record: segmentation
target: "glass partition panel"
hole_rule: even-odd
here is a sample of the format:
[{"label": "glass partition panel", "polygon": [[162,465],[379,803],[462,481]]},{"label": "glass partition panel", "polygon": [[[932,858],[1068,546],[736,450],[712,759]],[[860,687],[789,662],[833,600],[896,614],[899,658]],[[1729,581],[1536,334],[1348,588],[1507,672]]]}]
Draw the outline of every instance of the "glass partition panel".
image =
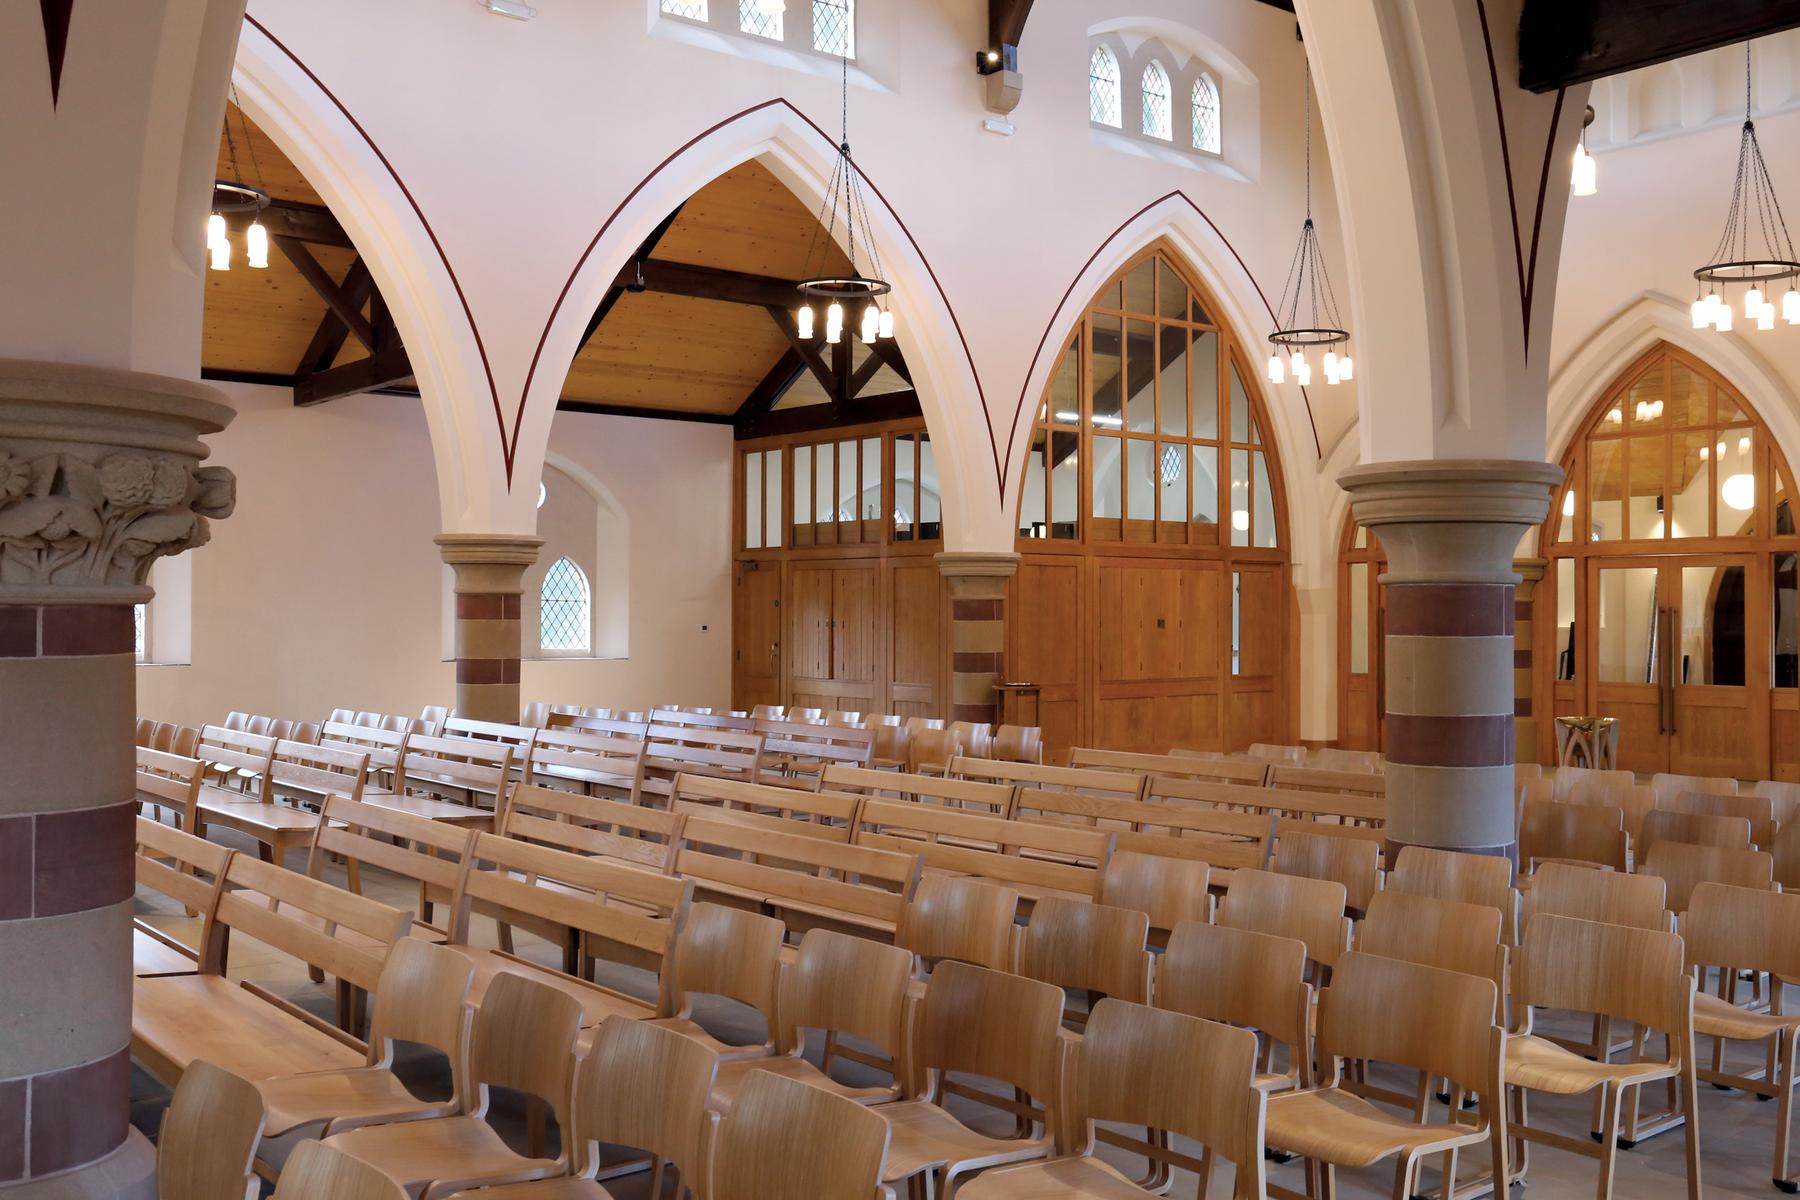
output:
[{"label": "glass partition panel", "polygon": [[1253,499],[1252,514],[1253,545],[1259,548],[1274,548],[1277,544],[1277,530],[1275,516],[1275,503],[1264,451],[1255,451],[1253,457],[1252,495]]},{"label": "glass partition panel", "polygon": [[1251,524],[1250,472],[1250,451],[1233,449],[1231,453],[1230,515],[1231,531],[1230,544],[1234,546],[1248,546]]},{"label": "glass partition panel", "polygon": [[1193,330],[1190,343],[1192,436],[1197,439],[1217,440],[1219,434],[1219,378],[1218,373],[1219,333],[1212,331]]},{"label": "glass partition panel", "polygon": [[764,536],[763,543],[766,548],[779,548],[783,545],[784,525],[783,508],[784,496],[782,475],[784,451],[775,449],[765,452],[763,457],[764,487]]},{"label": "glass partition panel", "polygon": [[798,446],[793,449],[794,469],[793,488],[794,502],[793,506],[794,538],[795,546],[814,545],[812,486],[813,446]]},{"label": "glass partition panel", "polygon": [[1554,648],[1557,679],[1568,681],[1577,678],[1576,621],[1577,605],[1575,560],[1568,558],[1556,559],[1556,639]]},{"label": "glass partition panel", "polygon": [[745,504],[744,537],[744,549],[760,549],[763,544],[763,499],[762,452],[748,452],[743,457]]},{"label": "glass partition panel", "polygon": [[835,493],[836,477],[836,456],[831,443],[823,443],[814,447],[814,520],[821,524],[829,524],[834,521],[837,506]]},{"label": "glass partition panel", "polygon": [[937,540],[942,538],[942,517],[940,488],[934,453],[928,434],[920,434],[919,440],[919,540]]},{"label": "glass partition panel", "polygon": [[1124,279],[1124,309],[1129,312],[1149,314],[1154,312],[1155,259],[1146,259],[1131,270]]},{"label": "glass partition panel", "polygon": [[1674,476],[1670,485],[1673,512],[1670,524],[1670,536],[1674,538],[1705,537],[1711,535],[1711,518],[1712,438],[1707,431],[1677,434],[1674,444]]},{"label": "glass partition panel", "polygon": [[1741,566],[1682,566],[1681,573],[1680,658],[1676,664],[1678,680],[1683,684],[1742,687],[1746,681],[1746,613],[1745,572]]},{"label": "glass partition panel", "polygon": [[1112,521],[1112,526],[1096,525],[1093,531],[1095,537],[1107,540],[1119,540],[1120,534],[1116,523],[1123,515],[1123,482],[1121,475],[1123,452],[1120,439],[1116,437],[1096,436],[1092,440],[1093,466],[1090,474],[1092,491],[1092,512],[1096,521]]},{"label": "glass partition panel", "polygon": [[1077,346],[1072,343],[1064,353],[1052,377],[1047,401],[1048,411],[1045,416],[1056,423],[1074,425],[1080,422],[1079,368],[1080,358]]},{"label": "glass partition panel", "polygon": [[863,540],[878,541],[880,536],[877,532],[884,509],[883,499],[884,495],[882,464],[882,444],[880,438],[864,438],[861,443],[860,483],[861,489],[861,518],[871,523]]},{"label": "glass partition panel", "polygon": [[1026,460],[1026,469],[1019,511],[1019,537],[1042,538],[1047,537],[1045,456],[1049,437],[1047,429],[1034,430],[1032,445]]},{"label": "glass partition panel", "polygon": [[1164,522],[1186,522],[1188,517],[1188,486],[1186,466],[1187,456],[1182,445],[1163,442],[1158,448],[1157,467],[1160,486],[1159,501],[1159,519]]},{"label": "glass partition panel", "polygon": [[1659,539],[1667,536],[1665,520],[1665,471],[1668,440],[1660,436],[1629,438],[1628,484],[1630,496],[1628,536],[1633,539]]},{"label": "glass partition panel", "polygon": [[1369,579],[1370,563],[1351,563],[1349,567],[1348,595],[1350,616],[1349,645],[1349,669],[1352,674],[1362,675],[1369,673]]},{"label": "glass partition panel", "polygon": [[1199,531],[1199,539],[1210,544],[1217,544],[1217,528],[1219,517],[1219,450],[1214,445],[1191,445],[1191,463],[1193,508],[1192,512],[1194,524],[1207,527],[1205,531]]},{"label": "glass partition panel", "polygon": [[1133,438],[1128,440],[1127,489],[1127,517],[1132,520],[1149,521],[1155,519],[1155,494],[1157,475],[1153,441]]},{"label": "glass partition panel", "polygon": [[1159,431],[1166,435],[1185,438],[1188,432],[1188,331],[1176,326],[1163,326],[1159,333],[1159,382],[1160,398]]},{"label": "glass partition panel", "polygon": [[1051,460],[1050,477],[1051,538],[1072,539],[1078,537],[1080,484],[1078,447],[1079,433],[1056,431],[1051,434],[1050,449]]},{"label": "glass partition panel", "polygon": [[1719,430],[1713,450],[1719,491],[1718,514],[1718,535],[1723,536],[1748,536],[1756,533],[1756,455],[1755,436],[1749,428]]},{"label": "glass partition panel", "polygon": [[1126,426],[1133,432],[1153,432],[1156,424],[1155,393],[1156,326],[1148,321],[1128,320],[1126,324]]},{"label": "glass partition panel", "polygon": [[1772,681],[1774,688],[1800,688],[1800,555],[1786,553],[1776,555],[1773,564],[1773,658]]},{"label": "glass partition panel", "polygon": [[1233,363],[1228,370],[1230,394],[1230,439],[1236,442],[1254,442],[1255,432],[1251,418],[1247,395],[1235,365]]},{"label": "glass partition panel", "polygon": [[1591,526],[1587,540],[1600,541],[1618,540],[1624,538],[1623,513],[1624,466],[1623,442],[1617,439],[1593,441],[1589,449],[1588,485],[1590,490],[1589,507]]},{"label": "glass partition panel", "polygon": [[1121,317],[1096,314],[1092,319],[1092,424],[1098,430],[1120,430],[1123,426],[1123,355]]},{"label": "glass partition panel", "polygon": [[895,465],[895,500],[893,508],[893,537],[896,542],[909,542],[915,539],[917,494],[916,439],[910,435],[897,436],[894,443]]},{"label": "glass partition panel", "polygon": [[1603,567],[1598,570],[1599,581],[1597,646],[1599,658],[1598,681],[1608,683],[1657,683],[1657,610],[1657,569],[1653,567]]},{"label": "glass partition panel", "polygon": [[1166,262],[1157,259],[1158,311],[1160,316],[1177,320],[1186,319],[1189,309],[1189,293],[1185,284]]}]

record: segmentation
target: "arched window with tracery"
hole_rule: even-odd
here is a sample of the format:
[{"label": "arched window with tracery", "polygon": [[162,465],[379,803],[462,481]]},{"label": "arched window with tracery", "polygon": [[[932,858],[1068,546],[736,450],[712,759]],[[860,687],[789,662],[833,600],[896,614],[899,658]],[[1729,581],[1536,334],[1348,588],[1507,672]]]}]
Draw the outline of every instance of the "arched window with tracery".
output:
[{"label": "arched window with tracery", "polygon": [[1121,81],[1118,59],[1107,46],[1096,46],[1091,53],[1089,87],[1090,121],[1115,128],[1121,126]]},{"label": "arched window with tracery", "polygon": [[1193,148],[1218,155],[1221,151],[1219,92],[1216,84],[1209,74],[1202,73],[1194,80],[1191,97],[1191,139]]},{"label": "arched window with tracery", "polygon": [[1172,102],[1169,78],[1166,70],[1159,61],[1153,59],[1145,68],[1141,82],[1142,130],[1146,135],[1163,140],[1172,140]]},{"label": "arched window with tracery", "polygon": [[1012,591],[1020,619],[1008,622],[1008,670],[1043,687],[1040,715],[1048,744],[1129,746],[1165,753],[1172,747],[1233,748],[1287,737],[1292,607],[1281,471],[1245,342],[1217,316],[1219,309],[1176,255],[1160,246],[1142,253],[1102,288],[1055,362],[1037,414],[1023,474],[1016,547],[1024,557]]},{"label": "arched window with tracery", "polygon": [[540,647],[544,652],[584,654],[589,652],[592,640],[592,619],[591,592],[587,576],[571,559],[564,557],[557,560],[546,573],[540,589],[539,617]]}]

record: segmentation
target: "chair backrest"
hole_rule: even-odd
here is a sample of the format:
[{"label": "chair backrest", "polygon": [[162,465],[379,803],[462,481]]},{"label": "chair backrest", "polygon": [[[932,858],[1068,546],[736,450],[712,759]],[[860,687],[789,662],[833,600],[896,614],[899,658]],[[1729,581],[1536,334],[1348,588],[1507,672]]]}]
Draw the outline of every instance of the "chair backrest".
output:
[{"label": "chair backrest", "polygon": [[871,1200],[880,1192],[889,1138],[889,1124],[878,1111],[795,1079],[764,1071],[751,1073],[740,1089],[717,1137],[710,1200],[817,1200],[824,1197]]},{"label": "chair backrest", "polygon": [[427,725],[427,733],[434,736],[440,733],[452,710],[444,706],[425,706],[421,711],[419,719]]},{"label": "chair backrest", "polygon": [[995,1079],[1019,1087],[1053,1111],[1058,1109],[1059,1037],[1065,1002],[1063,990],[1053,985],[956,961],[945,961],[933,973],[920,1008],[916,1027],[915,1064],[940,1076],[929,1091],[935,1099],[943,1072],[965,1073]]},{"label": "chair backrest", "polygon": [[1755,783],[1752,794],[1769,798],[1774,801],[1775,818],[1784,826],[1800,821],[1800,782],[1774,781],[1765,780]]},{"label": "chair backrest", "polygon": [[1622,872],[1628,869],[1630,839],[1624,828],[1624,811],[1618,808],[1526,800],[1523,807],[1519,845],[1520,864],[1529,872],[1539,861],[1557,859],[1592,863]]},{"label": "chair backrest", "polygon": [[1702,882],[1694,888],[1680,926],[1690,968],[1712,966],[1769,973],[1780,979],[1800,979],[1800,895],[1735,887],[1715,882]]},{"label": "chair backrest", "polygon": [[1293,938],[1306,946],[1309,958],[1327,967],[1335,965],[1349,947],[1351,923],[1345,915],[1346,890],[1341,883],[1255,870],[1235,871],[1216,918],[1218,925]]},{"label": "chair backrest", "polygon": [[[1579,771],[1580,778],[1566,787],[1562,786],[1562,775],[1543,782],[1552,794],[1547,797],[1561,803],[1589,806],[1620,808],[1624,815],[1624,827],[1636,843],[1642,832],[1644,818],[1657,807],[1655,792],[1647,785],[1638,785],[1632,782],[1629,773]],[[1608,777],[1622,773],[1628,777],[1623,782]]]},{"label": "chair backrest", "polygon": [[760,704],[752,707],[751,716],[753,720],[782,720],[786,711],[785,706],[777,705]]},{"label": "chair backrest", "polygon": [[776,1035],[781,950],[786,930],[781,920],[742,909],[705,902],[694,904],[672,948],[671,959],[662,972],[665,1016],[689,1017],[695,995],[723,996],[755,1009],[764,1017],[771,1041]]},{"label": "chair backrest", "polygon": [[1346,953],[1320,997],[1316,1047],[1320,1060],[1371,1060],[1415,1068],[1447,1079],[1483,1099],[1488,1112],[1501,1101],[1499,1069],[1505,1033],[1498,1027],[1500,993],[1493,980],[1367,953]]},{"label": "chair backrest", "polygon": [[1554,776],[1555,798],[1559,800],[1570,800],[1578,787],[1598,785],[1631,787],[1635,786],[1636,778],[1633,772],[1625,770],[1601,770],[1569,766],[1560,766]]},{"label": "chair backrest", "polygon": [[1507,950],[1502,941],[1502,915],[1492,907],[1397,892],[1379,892],[1356,932],[1356,950],[1491,979],[1504,996],[1506,981]]},{"label": "chair backrest", "polygon": [[168,752],[185,757],[194,758],[198,747],[200,732],[197,728],[186,726],[176,726],[172,737],[167,744]]},{"label": "chair backrest", "polygon": [[1283,765],[1302,766],[1306,759],[1306,748],[1302,746],[1276,745],[1261,743],[1252,743],[1248,748],[1247,754],[1250,758]]},{"label": "chair backrest", "polygon": [[1539,1007],[1610,1016],[1657,1031],[1676,1034],[1677,1046],[1692,1019],[1693,980],[1686,974],[1684,941],[1674,933],[1539,914],[1526,926],[1513,977],[1513,1003],[1520,1009]]},{"label": "chair backrest", "polygon": [[1216,1022],[1258,1030],[1289,1047],[1295,1069],[1305,1071],[1310,1061],[1310,1025],[1312,988],[1305,981],[1307,946],[1297,939],[1219,925],[1185,922],[1175,929],[1155,971],[1154,1002],[1157,1007]]},{"label": "chair backrest", "polygon": [[467,1003],[476,970],[470,958],[449,948],[413,937],[402,937],[390,950],[376,991],[369,1036],[372,1060],[380,1062],[390,1061],[395,1042],[418,1043],[441,1052],[449,1061],[455,1097],[468,1099],[463,1071],[469,1046],[471,1011]]},{"label": "chair backrest", "polygon": [[908,771],[917,772],[930,768],[940,771],[948,770],[950,762],[963,754],[963,748],[959,738],[940,723],[936,726],[908,727],[906,767]]},{"label": "chair backrest", "polygon": [[1353,750],[1332,747],[1322,747],[1313,751],[1306,765],[1321,769],[1344,772],[1380,773],[1384,767],[1382,757],[1379,751]]},{"label": "chair backrest", "polygon": [[1163,940],[1183,921],[1211,921],[1212,904],[1209,893],[1211,866],[1206,862],[1121,849],[1116,851],[1101,874],[1100,889],[1096,899],[1099,903],[1138,910],[1147,916],[1154,935]]},{"label": "chair backrest", "polygon": [[1652,776],[1650,785],[1655,793],[1659,806],[1685,793],[1724,795],[1736,795],[1739,789],[1736,779],[1728,777],[1707,777],[1668,773],[1657,773]]},{"label": "chair backrest", "polygon": [[662,873],[672,872],[686,816],[622,801],[520,784],[513,789],[496,830],[501,835],[573,852],[627,863]]},{"label": "chair backrest", "polygon": [[[913,716],[905,718],[905,725],[911,734],[915,735],[924,730],[945,730],[947,723],[944,718],[932,718]],[[791,714],[795,710],[789,710]]]},{"label": "chair backrest", "polygon": [[[573,995],[522,974],[501,971],[489,982],[474,1020],[469,1057],[469,1082],[476,1095],[471,1107],[476,1115],[485,1115],[490,1100],[489,1089],[496,1086],[523,1092],[549,1105],[560,1128],[567,1128],[571,1113],[576,1063],[575,1046],[581,1028],[582,1006]],[[564,1149],[562,1161],[569,1161],[569,1148]]]},{"label": "chair backrest", "polygon": [[576,784],[584,788],[600,787],[624,794],[634,804],[640,802],[647,742],[641,737],[558,728],[540,730],[532,749],[530,782],[541,785]]},{"label": "chair backrest", "polygon": [[141,747],[149,747],[151,738],[154,732],[155,722],[146,718],[138,718],[135,723],[134,730],[134,744]]},{"label": "chair backrest", "polygon": [[306,1141],[297,1146],[284,1165],[274,1200],[405,1200],[408,1194],[404,1188],[372,1165],[317,1141]]},{"label": "chair backrest", "polygon": [[222,728],[238,731],[247,731],[251,718],[249,714],[242,711],[234,710],[228,713],[222,724]]},{"label": "chair backrest", "polygon": [[816,927],[804,933],[793,962],[782,970],[779,1010],[782,1024],[778,1043],[782,1053],[798,1053],[806,1029],[846,1034],[882,1049],[897,1063],[904,1043],[908,1010],[907,996],[914,958],[905,948]]},{"label": "chair backrest", "polygon": [[[683,877],[706,884],[753,891],[770,902],[782,900],[857,917],[864,922],[886,925],[898,924],[905,900],[919,880],[921,865],[916,845],[887,849],[846,844],[805,835],[806,826],[784,820],[691,815],[683,825],[675,869]],[[794,826],[794,832],[776,826]]]},{"label": "chair backrest", "polygon": [[946,960],[962,961],[1000,971],[1012,971],[1015,960],[1015,925],[1021,894],[1015,889],[960,876],[932,874],[922,876],[902,911],[896,929],[895,944],[917,956],[927,965]]},{"label": "chair backrest", "polygon": [[1659,806],[1673,811],[1718,816],[1742,817],[1750,822],[1750,839],[1753,845],[1763,849],[1773,847],[1777,826],[1773,798],[1753,795],[1730,795],[1694,792],[1685,792],[1659,801]]},{"label": "chair backrest", "polygon": [[595,1034],[592,1050],[578,1069],[575,1132],[581,1146],[573,1164],[577,1171],[598,1160],[598,1145],[625,1146],[674,1163],[684,1183],[693,1188],[703,1177],[702,1143],[707,1124],[706,1105],[716,1077],[718,1056],[703,1043],[649,1021],[619,1019],[604,1021]]},{"label": "chair backrest", "polygon": [[[226,889],[218,897],[212,938],[202,959],[203,970],[223,974],[224,929],[234,930],[320,969],[346,983],[374,993],[391,946],[408,932],[411,914],[316,879],[246,855],[233,855],[224,872]],[[266,899],[254,902],[235,889],[253,891]]]},{"label": "chair backrest", "polygon": [[1751,847],[1751,823],[1745,818],[1673,811],[1669,809],[1657,808],[1644,816],[1641,836],[1636,843],[1637,861],[1647,861],[1657,843],[1665,841],[1695,845],[1747,850]]},{"label": "chair backrest", "polygon": [[834,791],[938,805],[948,808],[973,810],[991,816],[1010,816],[1015,788],[1009,784],[986,783],[939,776],[897,772],[833,764],[826,766],[821,776],[821,787]]},{"label": "chair backrest", "polygon": [[1263,1197],[1265,1187],[1262,1138],[1267,1095],[1255,1086],[1257,1039],[1250,1031],[1107,997],[1096,1004],[1077,1053],[1075,1113],[1082,1122],[1098,1120],[1171,1131],[1198,1142],[1234,1164],[1238,1197]]},{"label": "chair backrest", "polygon": [[1147,915],[1136,910],[1058,897],[1045,897],[1034,903],[1030,922],[1019,937],[1018,974],[1069,989],[1080,989],[1141,1004],[1150,1002],[1151,953],[1148,948],[1149,921]]},{"label": "chair backrest", "polygon": [[1661,841],[1652,846],[1640,871],[1663,879],[1667,885],[1667,903],[1669,911],[1678,915],[1686,912],[1693,890],[1703,882],[1715,882],[1735,887],[1768,890],[1775,888],[1773,856],[1767,852],[1667,841]]},{"label": "chair backrest", "polygon": [[896,717],[893,723],[887,723],[877,719],[871,719],[867,726],[875,734],[871,761],[877,763],[892,763],[904,768],[909,765],[910,747],[910,733]]},{"label": "chair backrest", "polygon": [[546,702],[530,702],[525,705],[521,715],[520,724],[534,729],[543,729],[547,724],[551,706]]},{"label": "chair backrest", "polygon": [[1800,890],[1800,821],[1790,824],[1783,824],[1777,833],[1772,849],[1776,881],[1786,890]]},{"label": "chair backrest", "polygon": [[993,730],[990,724],[981,722],[953,721],[947,728],[956,737],[962,747],[961,753],[974,758],[992,758]]},{"label": "chair backrest", "polygon": [[208,1062],[196,1060],[188,1065],[164,1114],[158,1139],[156,1165],[157,1189],[160,1196],[190,1200],[256,1200],[261,1185],[252,1167],[266,1123],[266,1107],[255,1084]]},{"label": "chair backrest", "polygon": [[1596,870],[1562,863],[1551,863],[1541,867],[1533,877],[1531,888],[1524,894],[1523,921],[1528,922],[1536,914],[1547,914],[1655,930],[1668,930],[1669,921],[1666,903],[1667,885],[1660,876]]},{"label": "chair backrest", "polygon": [[1380,845],[1370,840],[1321,832],[1297,831],[1282,834],[1277,841],[1270,865],[1275,873],[1335,881],[1344,885],[1349,909],[1358,913],[1365,912],[1380,887]]},{"label": "chair backrest", "polygon": [[996,728],[990,756],[997,760],[1033,763],[1042,763],[1043,743],[1041,727],[1036,726],[1001,725]]},{"label": "chair backrest", "polygon": [[1423,846],[1408,846],[1398,854],[1396,863],[1390,865],[1386,886],[1390,890],[1467,903],[1484,904],[1500,910],[1503,920],[1503,937],[1509,944],[1516,941],[1518,894],[1512,885],[1513,866],[1509,858],[1444,850]]}]

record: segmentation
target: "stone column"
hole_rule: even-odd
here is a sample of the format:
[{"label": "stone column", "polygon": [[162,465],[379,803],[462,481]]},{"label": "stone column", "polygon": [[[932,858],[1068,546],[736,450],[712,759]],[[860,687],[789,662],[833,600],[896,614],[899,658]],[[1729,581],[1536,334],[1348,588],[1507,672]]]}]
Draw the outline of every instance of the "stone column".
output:
[{"label": "stone column", "polygon": [[529,536],[492,534],[442,534],[436,538],[444,561],[454,569],[456,608],[456,711],[463,717],[516,724],[521,718],[520,684],[522,576],[537,558],[543,539]]},{"label": "stone column", "polygon": [[1015,553],[944,552],[935,556],[941,572],[949,583],[951,599],[950,641],[952,677],[950,720],[997,724],[1000,715],[994,686],[1001,678],[1005,641],[1005,617],[1007,582],[1015,574],[1020,557]]},{"label": "stone column", "polygon": [[[1548,563],[1546,559],[1522,559],[1514,562],[1513,568],[1520,578],[1515,594],[1514,706],[1516,755],[1520,761],[1536,762],[1540,721],[1535,698],[1534,642],[1535,632],[1534,616],[1537,603],[1536,589],[1546,574]],[[1541,707],[1544,716],[1551,713],[1550,696]]]},{"label": "stone column", "polygon": [[1513,769],[1514,755],[1515,551],[1522,535],[1547,514],[1550,491],[1564,476],[1554,464],[1499,460],[1430,460],[1365,464],[1340,475],[1357,521],[1378,535],[1388,555],[1385,651],[1389,863],[1406,844],[1516,857]]},{"label": "stone column", "polygon": [[132,605],[152,598],[144,581],[152,561],[205,543],[210,519],[230,515],[236,486],[229,471],[198,466],[208,452],[199,437],[221,430],[234,415],[219,392],[205,385],[133,372],[0,358],[0,965],[0,1191],[10,1200],[153,1195],[154,1154],[128,1124],[132,987],[131,927],[135,804],[133,733],[135,702]]}]

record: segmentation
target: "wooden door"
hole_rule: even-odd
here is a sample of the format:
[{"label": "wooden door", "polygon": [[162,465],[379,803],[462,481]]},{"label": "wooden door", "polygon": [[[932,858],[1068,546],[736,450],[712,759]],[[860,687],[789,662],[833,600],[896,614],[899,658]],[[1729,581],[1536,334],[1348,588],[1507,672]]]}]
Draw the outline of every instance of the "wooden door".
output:
[{"label": "wooden door", "polygon": [[949,710],[946,673],[949,664],[947,586],[934,560],[892,562],[887,569],[891,634],[889,704],[884,711],[907,716],[940,716]]},{"label": "wooden door", "polygon": [[1222,622],[1223,570],[1220,564],[1168,559],[1115,559],[1096,562],[1096,614],[1093,647],[1095,680],[1091,736],[1096,746],[1162,753],[1176,747],[1215,748],[1221,739]]},{"label": "wooden door", "polygon": [[881,613],[878,563],[837,568],[832,571],[831,630],[831,693],[836,699],[830,707],[858,711],[872,708],[875,702],[880,639]]},{"label": "wooden door", "polygon": [[1288,610],[1284,567],[1241,564],[1232,574],[1232,644],[1233,656],[1230,685],[1230,749],[1242,749],[1254,742],[1280,742],[1286,724],[1283,687],[1287,644]]},{"label": "wooden door", "polygon": [[759,704],[781,704],[781,571],[778,563],[740,562],[735,566],[733,620],[733,707],[748,710]]},{"label": "wooden door", "polygon": [[1083,558],[1045,555],[1023,558],[1009,586],[1006,659],[1008,682],[1032,684],[1038,688],[1038,722],[1043,732],[1046,761],[1063,761],[1069,747],[1083,743],[1083,659],[1081,648],[1087,635],[1083,617],[1082,590]]},{"label": "wooden door", "polygon": [[1617,767],[1646,774],[1669,770],[1666,693],[1667,600],[1661,566],[1655,558],[1590,559],[1587,628],[1593,632],[1586,649],[1590,704],[1594,714],[1616,718],[1622,723]]},{"label": "wooden door", "polygon": [[788,655],[786,690],[788,704],[807,707],[835,707],[824,685],[830,680],[832,668],[833,571],[828,567],[794,565],[790,570],[787,607]]}]

